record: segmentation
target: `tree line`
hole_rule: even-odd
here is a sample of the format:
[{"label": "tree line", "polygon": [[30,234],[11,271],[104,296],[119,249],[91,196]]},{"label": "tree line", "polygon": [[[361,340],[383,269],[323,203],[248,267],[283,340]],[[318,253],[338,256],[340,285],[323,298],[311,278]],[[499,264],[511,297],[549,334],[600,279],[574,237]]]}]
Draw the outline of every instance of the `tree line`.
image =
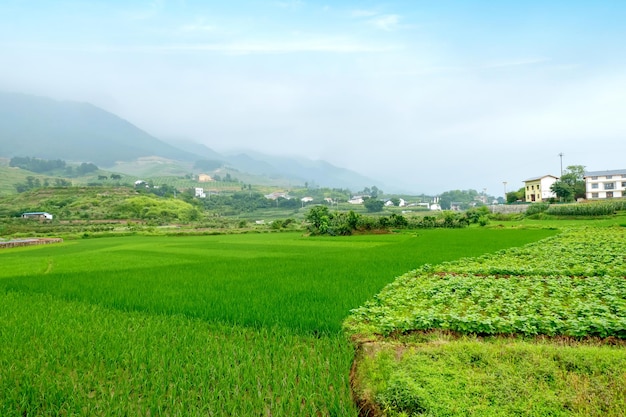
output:
[{"label": "tree line", "polygon": [[468,210],[463,212],[444,211],[435,216],[429,216],[407,217],[394,213],[389,216],[369,216],[360,214],[353,211],[345,212],[331,212],[328,206],[318,205],[311,208],[305,218],[308,225],[308,231],[313,235],[329,235],[333,236],[348,235],[358,232],[387,231],[391,229],[413,229],[436,228],[462,228],[474,224],[486,225],[488,221],[489,210],[485,206]]}]

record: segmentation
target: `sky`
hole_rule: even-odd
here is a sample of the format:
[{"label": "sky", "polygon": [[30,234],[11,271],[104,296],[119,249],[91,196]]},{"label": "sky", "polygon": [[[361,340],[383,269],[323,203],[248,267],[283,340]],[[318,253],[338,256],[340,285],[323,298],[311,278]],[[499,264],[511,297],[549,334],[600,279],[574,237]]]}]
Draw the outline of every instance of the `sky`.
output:
[{"label": "sky", "polygon": [[414,193],[434,194],[457,189],[473,189],[497,196],[522,187],[525,179],[548,174],[559,175],[561,166],[582,165],[591,170],[626,169],[626,0],[426,1],[332,1],[281,0],[215,1],[174,0],[126,1],[109,0],[1,0],[0,5],[0,90],[89,102],[118,115],[159,138],[187,138],[221,152],[251,149],[274,155],[297,155],[326,161],[361,173],[379,182]]}]

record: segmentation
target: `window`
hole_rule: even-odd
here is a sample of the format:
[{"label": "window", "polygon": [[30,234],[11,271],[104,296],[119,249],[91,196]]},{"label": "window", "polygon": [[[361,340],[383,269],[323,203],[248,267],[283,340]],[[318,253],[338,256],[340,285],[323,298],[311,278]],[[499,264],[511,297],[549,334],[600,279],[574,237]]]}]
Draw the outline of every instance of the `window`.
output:
[{"label": "window", "polygon": [[592,189],[598,189],[599,187],[598,183],[592,183],[591,186]]},{"label": "window", "polygon": [[613,192],[606,192],[606,198],[613,198]]},{"label": "window", "polygon": [[592,176],[591,178],[592,180],[596,180],[599,178],[596,176]]},{"label": "window", "polygon": [[612,175],[608,175],[607,174],[606,179],[612,179]]},{"label": "window", "polygon": [[604,183],[604,189],[607,190],[611,190],[615,189],[615,184],[613,183]]},{"label": "window", "polygon": [[591,194],[591,197],[594,198],[598,198],[598,194],[599,193],[595,192]]},{"label": "window", "polygon": [[626,181],[623,181],[621,184],[622,188],[626,188]]}]

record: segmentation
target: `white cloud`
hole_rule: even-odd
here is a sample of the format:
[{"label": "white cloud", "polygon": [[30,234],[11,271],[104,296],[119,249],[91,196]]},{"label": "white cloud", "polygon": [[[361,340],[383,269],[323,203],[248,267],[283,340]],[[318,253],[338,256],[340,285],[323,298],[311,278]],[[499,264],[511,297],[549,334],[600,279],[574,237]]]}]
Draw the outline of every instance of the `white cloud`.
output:
[{"label": "white cloud", "polygon": [[391,14],[387,15],[382,15],[370,20],[370,22],[376,27],[382,30],[389,31],[397,30],[399,28],[399,24],[400,16],[395,14]]}]

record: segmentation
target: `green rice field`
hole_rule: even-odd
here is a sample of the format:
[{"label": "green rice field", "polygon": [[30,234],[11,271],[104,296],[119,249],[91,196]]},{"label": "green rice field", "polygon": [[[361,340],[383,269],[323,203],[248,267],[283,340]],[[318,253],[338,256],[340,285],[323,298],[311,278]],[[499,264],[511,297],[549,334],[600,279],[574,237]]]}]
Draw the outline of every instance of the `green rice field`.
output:
[{"label": "green rice field", "polygon": [[351,396],[348,377],[355,350],[340,329],[350,310],[358,307],[401,274],[427,263],[433,264],[514,247],[554,235],[556,230],[471,229],[455,230],[426,230],[413,233],[326,238],[287,233],[183,237],[145,236],[76,240],[57,245],[1,250],[0,259],[0,416],[79,416],[90,415],[197,416],[355,416],[359,413]]}]

